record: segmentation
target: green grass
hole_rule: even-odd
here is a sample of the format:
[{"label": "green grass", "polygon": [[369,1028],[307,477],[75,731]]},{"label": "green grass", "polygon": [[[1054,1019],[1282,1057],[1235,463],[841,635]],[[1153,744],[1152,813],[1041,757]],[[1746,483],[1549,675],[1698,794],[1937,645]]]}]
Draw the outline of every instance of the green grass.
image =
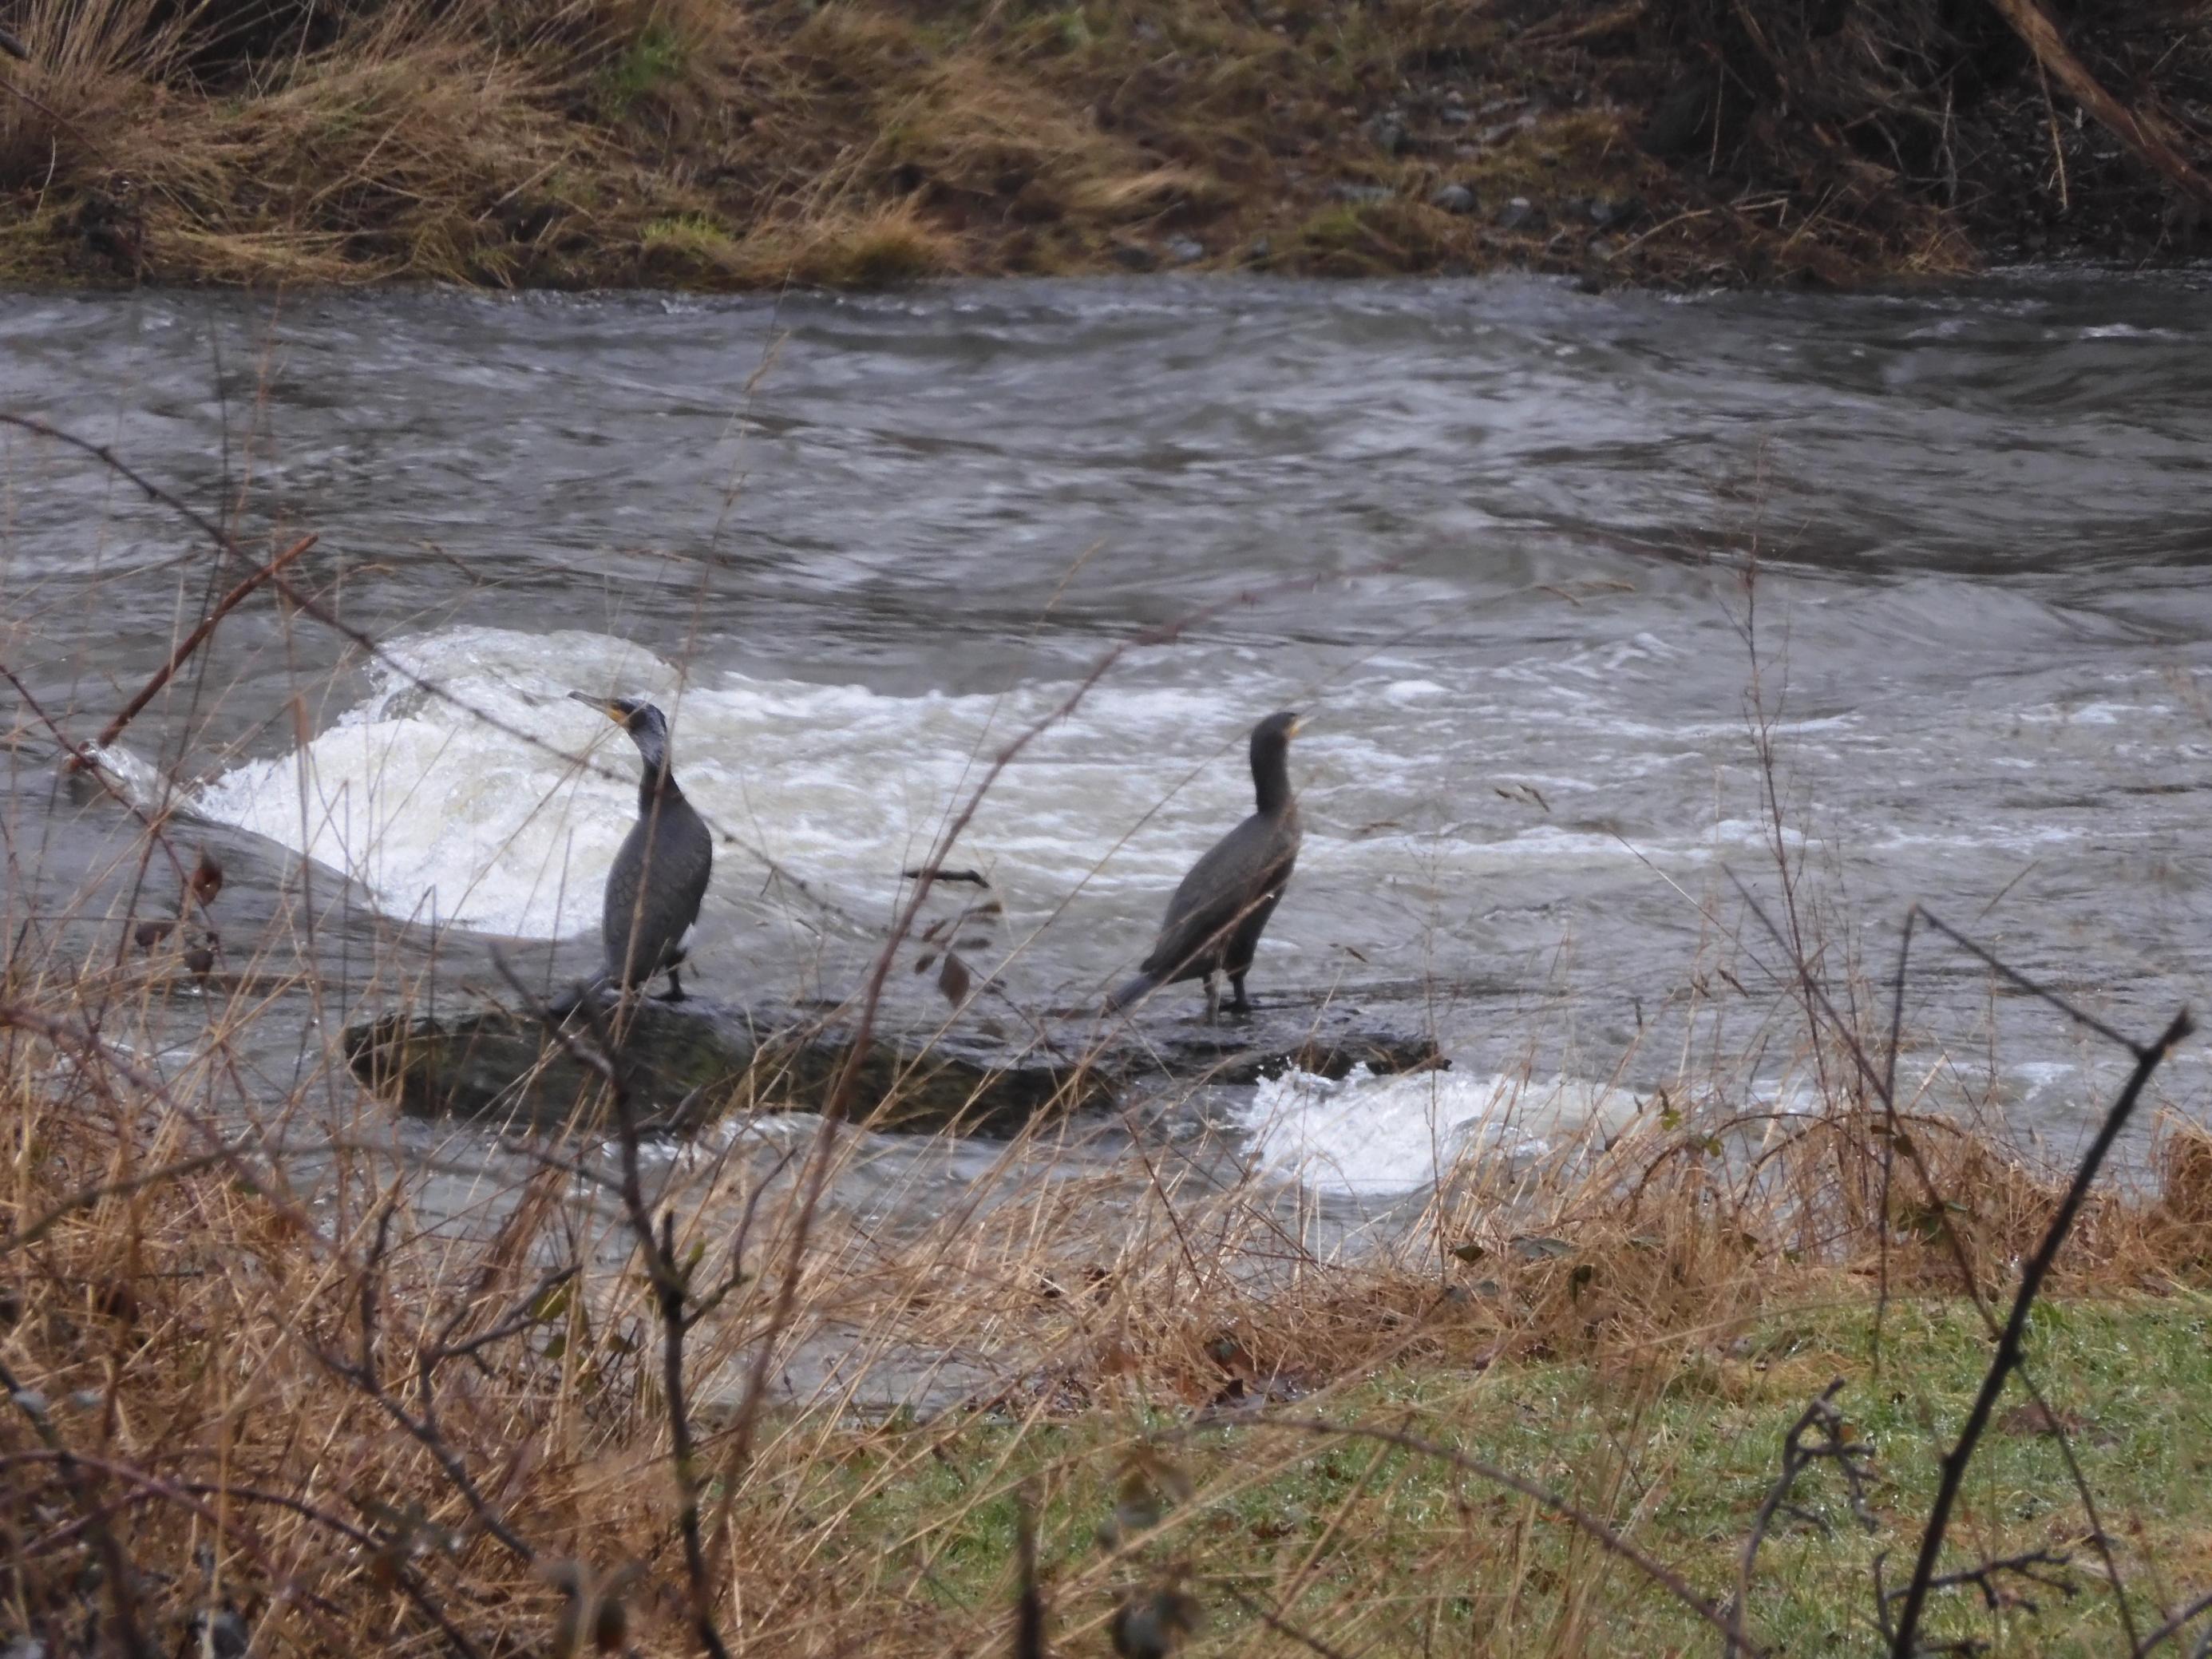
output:
[{"label": "green grass", "polygon": [[[1492,1652],[1717,1650],[1711,1627],[1534,1505],[1434,1458],[1371,1441],[1328,1440],[1264,1425],[1267,1416],[1323,1419],[1409,1433],[1531,1478],[1594,1512],[1717,1600],[1731,1591],[1742,1540],[1777,1473],[1783,1433],[1833,1376],[1851,1433],[1872,1448],[1871,1534],[1854,1519],[1839,1474],[1817,1464],[1794,1495],[1812,1517],[1778,1522],[1760,1555],[1748,1606],[1753,1638],[1786,1654],[1875,1653],[1872,1565],[1885,1552],[1893,1587],[1908,1573],[1942,1452],[1958,1431],[1986,1364],[1988,1346],[1970,1309],[1950,1304],[1892,1307],[1876,1370],[1869,1307],[1769,1321],[1726,1351],[1618,1358],[1602,1373],[1582,1363],[1502,1367],[1476,1376],[1392,1372],[1227,1425],[1189,1427],[1187,1415],[1130,1407],[1020,1425],[994,1418],[876,1430],[842,1458],[817,1462],[797,1509],[846,1516],[837,1536],[866,1550],[851,1562],[945,1609],[988,1610],[1009,1601],[1015,1490],[1024,1484],[1040,1498],[1041,1559],[1063,1635],[1103,1617],[1119,1593],[1180,1569],[1210,1615],[1193,1653],[1295,1650],[1237,1602],[1238,1587],[1339,1650]],[[2144,1628],[2212,1575],[2212,1298],[2192,1297],[2046,1307],[2034,1318],[2028,1368],[2069,1431]],[[2039,1431],[2015,1384],[1971,1470],[1953,1526],[1948,1567],[2043,1547],[2072,1556],[2074,1594],[2026,1585],[2027,1601],[1992,1612],[1971,1589],[1939,1595],[1927,1624],[1931,1635],[1979,1638],[2003,1654],[2101,1655],[2124,1650],[2111,1592],[2099,1583],[2087,1524],[2055,1438]],[[1133,1540],[1111,1559],[1098,1540],[1120,1505]]]},{"label": "green grass", "polygon": [[621,120],[640,102],[679,79],[689,58],[685,43],[675,29],[664,21],[649,21],[617,58],[602,72],[601,100],[608,119]]},{"label": "green grass", "polygon": [[730,233],[710,216],[699,213],[666,216],[649,222],[642,229],[641,241],[645,247],[710,260],[727,253],[734,244]]}]

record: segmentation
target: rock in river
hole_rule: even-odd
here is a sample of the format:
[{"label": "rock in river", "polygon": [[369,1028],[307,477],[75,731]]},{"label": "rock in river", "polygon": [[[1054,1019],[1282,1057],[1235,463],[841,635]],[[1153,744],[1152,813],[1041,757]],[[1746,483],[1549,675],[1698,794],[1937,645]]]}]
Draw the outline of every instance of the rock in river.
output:
[{"label": "rock in river", "polygon": [[[1133,1091],[1169,1081],[1243,1084],[1293,1067],[1339,1078],[1362,1063],[1387,1073],[1443,1066],[1432,1036],[1393,1000],[1390,1012],[1373,1016],[1349,1000],[1288,1002],[1259,1008],[1249,1020],[1207,1027],[1182,999],[1110,1022],[1091,1014],[1039,1016],[1032,1024],[1007,1010],[931,1020],[887,1010],[859,1067],[848,1117],[878,1130],[1008,1136],[1038,1116],[1111,1106]],[[616,1046],[615,1066],[640,1116],[665,1129],[691,1129],[732,1109],[820,1110],[855,1048],[852,1006],[722,1006],[696,998],[678,1005],[647,1002],[631,1010]],[[489,1007],[449,1018],[390,1014],[347,1028],[348,1059],[364,1084],[412,1116],[453,1115],[542,1127],[609,1122],[613,1102],[588,1030],[562,1043],[528,1015]]]}]

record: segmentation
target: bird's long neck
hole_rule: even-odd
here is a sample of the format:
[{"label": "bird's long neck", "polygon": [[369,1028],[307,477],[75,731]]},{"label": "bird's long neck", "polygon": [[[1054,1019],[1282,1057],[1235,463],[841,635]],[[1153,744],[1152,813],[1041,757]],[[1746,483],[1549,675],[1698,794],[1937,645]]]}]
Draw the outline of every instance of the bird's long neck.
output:
[{"label": "bird's long neck", "polygon": [[1250,757],[1259,813],[1277,817],[1291,806],[1292,793],[1287,770],[1287,746],[1279,744],[1255,746]]},{"label": "bird's long neck", "polygon": [[641,816],[648,814],[657,803],[681,798],[682,792],[675,781],[665,745],[660,741],[640,739],[640,748],[642,765],[639,786],[639,805]]}]

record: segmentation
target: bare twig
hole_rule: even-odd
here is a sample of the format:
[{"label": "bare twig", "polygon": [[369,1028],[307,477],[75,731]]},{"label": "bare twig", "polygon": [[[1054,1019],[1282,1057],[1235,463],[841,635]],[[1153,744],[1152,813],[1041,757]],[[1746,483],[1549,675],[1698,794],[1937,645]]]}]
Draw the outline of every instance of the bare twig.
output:
[{"label": "bare twig", "polygon": [[2144,1051],[2124,1033],[2002,960],[1991,951],[1922,908],[1915,906],[1917,912],[1929,926],[1985,964],[2006,981],[2064,1013],[2069,1018],[2140,1058]]},{"label": "bare twig", "polygon": [[[2030,1374],[2016,1363],[2015,1372],[2026,1390],[2053,1425],[2053,1437],[2089,1523],[2089,1534],[2100,1555],[2119,1620],[2131,1644],[2136,1640],[2134,1616],[2095,1496],[2068,1436]],[[1942,1204],[1942,1195],[1917,1144],[1893,1134],[1888,1138],[1890,1152],[1902,1149],[1935,1218],[1939,1237],[1950,1254],[1972,1304],[1994,1337],[2000,1330],[1994,1311],[1983,1291],[1970,1250]],[[1852,1024],[1845,1018],[1815,979],[1810,964],[1793,952],[1793,967],[1868,1085],[1875,1091],[1885,1108],[1887,1127],[1895,1127],[1894,1045],[1883,1067],[1877,1070]],[[1913,907],[1918,915],[1946,935],[1968,945],[1978,957],[1996,967],[2009,979],[2090,1029],[2109,1035],[2131,1052],[2140,1054],[2132,1042],[2056,993],[2019,973],[1952,930],[1923,908]],[[1790,942],[1742,881],[1730,871],[1730,879],[1747,906],[1775,940],[1787,947]],[[1900,954],[1899,997],[1901,1000],[1905,958]]]},{"label": "bare twig", "polygon": [[2039,0],[1990,0],[1992,4],[2030,49],[2039,64],[2143,163],[2163,175],[2200,202],[2212,205],[2212,182],[2189,163],[2170,125],[2149,110],[2132,110],[2118,101],[2075,56]]},{"label": "bare twig", "polygon": [[97,1034],[21,1004],[0,1002],[0,1029],[11,1027],[33,1032],[83,1062],[95,1061],[184,1121],[209,1145],[212,1158],[228,1166],[242,1188],[267,1198],[306,1238],[322,1237],[306,1213],[282,1193],[271,1190],[272,1182],[282,1183],[281,1170],[274,1163],[258,1168],[244,1156],[243,1145],[227,1137],[202,1113],[180,1099],[161,1081],[126,1060]]},{"label": "bare twig", "polygon": [[[1980,1590],[1986,1607],[1994,1612],[2007,1605],[2008,1593],[2002,1582],[2008,1578],[2054,1589],[2069,1598],[2077,1592],[2077,1586],[2067,1571],[2070,1559],[2063,1553],[2040,1548],[1983,1562],[1977,1565],[1931,1578],[1926,1586],[1929,1591],[1972,1585]],[[1887,1590],[1882,1586],[1882,1567],[1887,1556],[1878,1556],[1875,1563],[1877,1622],[1885,1639],[1894,1639],[1896,1633],[1889,1615],[1892,1603],[1908,1594],[1908,1589]],[[1973,1654],[1983,1650],[1987,1644],[1971,1638],[1915,1646],[1915,1653]],[[2038,1610],[2037,1603],[2014,1591],[2009,1599],[2031,1613]]]},{"label": "bare twig", "polygon": [[436,1420],[428,1395],[428,1380],[418,1369],[418,1382],[424,1396],[422,1413],[410,1412],[384,1383],[378,1359],[378,1284],[387,1248],[394,1206],[388,1201],[380,1217],[375,1241],[360,1273],[359,1304],[361,1330],[356,1360],[348,1360],[312,1340],[306,1345],[325,1368],[356,1387],[433,1457],[453,1490],[461,1498],[481,1526],[527,1566],[538,1564],[538,1552],[506,1521],[480,1489],[462,1457],[447,1439]]},{"label": "bare twig", "polygon": [[1877,1205],[1877,1298],[1872,1329],[1873,1363],[1878,1376],[1881,1369],[1882,1337],[1889,1297],[1890,1218],[1898,1125],[1895,1096],[1896,1067],[1900,1045],[1906,977],[1913,932],[1921,912],[1916,904],[1908,908],[1902,932],[1893,988],[1890,1028],[1878,1096],[1885,1117],[1880,1164],[1881,1176]]},{"label": "bare twig", "polygon": [[1298,1628],[1275,1611],[1232,1583],[1219,1586],[1234,1601],[1248,1613],[1279,1634],[1322,1659],[1348,1659],[1347,1656],[1309,1632]]},{"label": "bare twig", "polygon": [[[206,1483],[173,1481],[131,1465],[110,1459],[51,1449],[12,1455],[6,1462],[46,1460],[90,1469],[132,1489],[133,1495],[123,1501],[159,1500],[180,1507],[240,1546],[278,1589],[284,1598],[302,1606],[321,1622],[323,1640],[335,1645],[343,1640],[326,1620],[340,1611],[334,1602],[306,1589],[271,1559],[258,1538],[242,1522],[200,1500],[211,1494],[228,1498],[234,1489]],[[75,1533],[93,1528],[95,1517],[88,1516],[36,1540],[23,1550],[26,1556],[45,1553]],[[296,1510],[313,1516],[312,1505],[295,1504]]]},{"label": "bare twig", "polygon": [[[852,1096],[872,1044],[878,1015],[890,968],[954,848],[1002,774],[1043,733],[1072,715],[1099,683],[1132,651],[1171,642],[1209,619],[1261,597],[1256,590],[1235,592],[1162,624],[1132,634],[1102,653],[1062,699],[1002,745],[957,811],[949,816],[930,849],[915,869],[913,884],[879,950],[864,988],[854,1037],[822,1111],[820,1126],[809,1149],[805,1179],[775,1305],[755,1352],[730,1433],[730,1450],[724,1461],[724,1497],[718,1513],[717,1540],[728,1524],[739,1473],[749,1462],[775,1347],[793,1316],[807,1245],[829,1175],[831,1143],[849,1114]],[[1389,574],[1403,562],[1389,561],[1348,573],[1320,574],[1273,591],[1310,591],[1326,583]]]},{"label": "bare twig", "polygon": [[145,1634],[138,1603],[136,1571],[97,1504],[80,1477],[80,1462],[54,1427],[43,1396],[20,1382],[4,1364],[0,1362],[0,1386],[54,1458],[62,1482],[84,1516],[106,1577],[119,1648],[132,1659],[156,1659],[156,1650]]},{"label": "bare twig", "polygon": [[87,774],[141,824],[169,860],[178,877],[181,890],[189,890],[190,877],[180,855],[177,853],[161,821],[148,813],[85,748],[73,741],[16,674],[4,664],[0,664],[0,673],[15,690],[26,706],[70,759],[67,763],[70,770]]},{"label": "bare twig", "polygon": [[1047,1659],[1045,1614],[1037,1575],[1034,1513],[1027,1492],[1018,1494],[1016,1503],[1016,1538],[1018,1585],[1014,1634],[1012,1647],[1012,1659]]},{"label": "bare twig", "polygon": [[[2212,1591],[2209,1591],[2185,1607],[2145,1636],[2132,1649],[2133,1659],[2142,1659],[2177,1635],[2192,1621],[2212,1611]],[[2200,1645],[2196,1653],[2202,1656],[2206,1650]],[[2212,1640],[2212,1629],[2208,1629],[2207,1640]]]},{"label": "bare twig", "polygon": [[1918,1627],[1954,1504],[1965,1474],[2008,1378],[2022,1361],[2022,1340],[2033,1304],[2111,1149],[2129,1121],[2150,1077],[2169,1052],[2194,1029],[2189,1014],[2179,1012],[2162,1034],[2148,1045],[2130,1044],[2137,1064],[2081,1161],[2040,1245],[2023,1267],[2020,1286],[1990,1365],[1956,1443],[1942,1461],[1941,1481],[1923,1538],[1914,1572],[1903,1594],[1892,1647],[1893,1659],[1913,1659]]},{"label": "bare twig", "polygon": [[90,1208],[112,1198],[124,1197],[221,1164],[228,1164],[248,1149],[249,1141],[229,1142],[212,1152],[167,1164],[151,1170],[83,1188],[57,1202],[19,1230],[0,1236],[0,1258],[40,1242],[57,1224],[79,1211]]},{"label": "bare twig", "polygon": [[481,1650],[432,1598],[420,1575],[397,1548],[404,1540],[380,1539],[375,1534],[297,1497],[230,1483],[181,1481],[174,1483],[179,1491],[203,1497],[218,1497],[228,1502],[252,1502],[278,1507],[337,1533],[383,1559],[392,1567],[401,1590],[436,1626],[459,1659],[482,1659]]},{"label": "bare twig", "polygon": [[1778,1514],[1790,1513],[1825,1528],[1825,1522],[1792,1501],[1796,1485],[1807,1471],[1822,1461],[1832,1462],[1844,1476],[1853,1515],[1871,1533],[1879,1526],[1865,1503],[1871,1449],[1849,1435],[1847,1425],[1834,1403],[1846,1380],[1838,1376],[1801,1413],[1784,1437],[1781,1471],[1763,1503],[1747,1538],[1741,1559],[1731,1620],[1740,1638],[1746,1637],[1745,1621],[1755,1559]]},{"label": "bare twig", "polygon": [[[318,535],[313,532],[302,537],[266,564],[249,574],[223,596],[186,637],[177,645],[167,660],[94,739],[92,748],[102,750],[112,744],[130,723],[210,636],[223,618],[257,588],[272,579],[317,543]],[[97,763],[81,751],[72,755],[69,764],[72,770],[85,769]]]},{"label": "bare twig", "polygon": [[664,1212],[657,1231],[643,1189],[641,1155],[643,1132],[631,1092],[615,1057],[615,1045],[594,998],[580,1003],[600,1052],[591,1056],[547,1006],[529,990],[502,955],[495,954],[495,963],[504,979],[540,1024],[572,1057],[596,1070],[605,1080],[615,1114],[621,1175],[615,1184],[636,1248],[643,1255],[662,1335],[662,1389],[669,1425],[693,1630],[701,1648],[714,1659],[728,1659],[727,1650],[714,1615],[714,1588],[707,1564],[701,1521],[701,1480],[684,1383],[684,1346],[696,1317],[690,1305],[690,1273],[677,1257],[674,1212]]},{"label": "bare twig", "polygon": [[450,1358],[468,1357],[543,1322],[542,1307],[544,1297],[577,1275],[580,1267],[574,1261],[546,1273],[519,1302],[510,1315],[478,1335],[456,1342],[451,1340],[451,1332],[465,1318],[468,1310],[465,1307],[449,1322],[447,1333],[434,1345],[422,1351],[421,1362],[431,1369]]}]

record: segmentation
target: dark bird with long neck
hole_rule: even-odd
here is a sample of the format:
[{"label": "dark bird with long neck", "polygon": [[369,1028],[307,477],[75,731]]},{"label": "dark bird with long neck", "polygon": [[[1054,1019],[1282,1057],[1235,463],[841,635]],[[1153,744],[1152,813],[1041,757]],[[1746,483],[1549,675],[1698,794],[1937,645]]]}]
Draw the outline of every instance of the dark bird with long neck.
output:
[{"label": "dark bird with long neck", "polygon": [[1229,1005],[1233,1012],[1249,1012],[1245,981],[1262,933],[1293,870],[1303,832],[1287,769],[1287,745],[1302,725],[1297,714],[1284,710],[1261,721],[1250,734],[1249,754],[1257,809],[1212,848],[1188,872],[1172,896],[1158,941],[1135,975],[1118,988],[1106,1004],[1109,1011],[1126,1007],[1158,986],[1198,977],[1206,981],[1209,1022],[1218,1017],[1219,994],[1213,975],[1224,972],[1233,993]]},{"label": "dark bird with long neck", "polygon": [[570,697],[596,708],[626,731],[638,748],[642,763],[638,797],[638,817],[614,860],[605,885],[602,921],[604,966],[600,977],[570,1000],[570,1005],[611,985],[626,991],[645,985],[665,969],[671,985],[663,1000],[679,1001],[685,998],[678,975],[708,884],[713,860],[713,834],[678,786],[671,767],[666,720],[659,708],[641,699],[571,692]]}]

